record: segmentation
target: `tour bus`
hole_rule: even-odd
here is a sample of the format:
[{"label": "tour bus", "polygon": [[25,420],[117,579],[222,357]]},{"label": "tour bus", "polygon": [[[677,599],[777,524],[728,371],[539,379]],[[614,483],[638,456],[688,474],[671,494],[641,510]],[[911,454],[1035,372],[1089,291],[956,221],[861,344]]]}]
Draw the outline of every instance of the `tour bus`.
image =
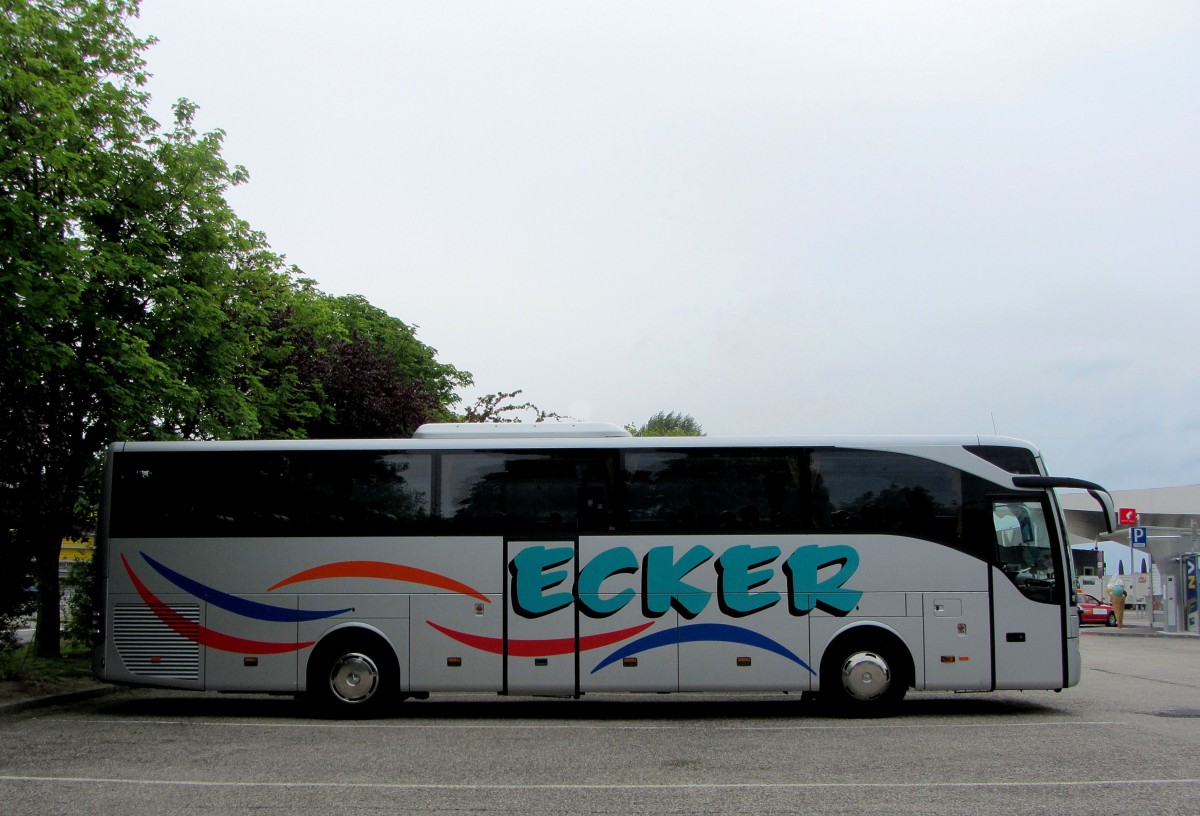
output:
[{"label": "tour bus", "polygon": [[425,425],[411,439],[241,442],[122,442],[108,450],[98,538],[101,624],[95,672],[107,682],[183,689],[297,694],[341,715],[377,712],[395,701],[448,691],[569,697],[612,692],[783,692],[817,700],[833,709],[866,714],[892,709],[908,690],[1064,689],[1080,680],[1079,625],[1064,519],[1055,488],[1087,489],[1113,524],[1112,498],[1097,484],[1047,475],[1039,452],[1027,443],[1005,438],[635,438],[619,427],[597,423]]}]

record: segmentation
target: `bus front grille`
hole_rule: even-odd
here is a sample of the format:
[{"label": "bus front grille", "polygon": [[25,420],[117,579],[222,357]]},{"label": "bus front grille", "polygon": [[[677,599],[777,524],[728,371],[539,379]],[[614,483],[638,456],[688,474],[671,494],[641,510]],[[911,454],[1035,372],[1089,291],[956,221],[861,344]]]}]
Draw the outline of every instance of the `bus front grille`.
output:
[{"label": "bus front grille", "polygon": [[[154,678],[184,680],[200,680],[200,652],[198,643],[184,637],[165,624],[151,608],[142,604],[116,604],[114,611],[113,631],[115,646],[126,668],[135,675]],[[182,620],[181,624],[199,633],[200,609],[198,604],[184,604],[170,607]]]}]

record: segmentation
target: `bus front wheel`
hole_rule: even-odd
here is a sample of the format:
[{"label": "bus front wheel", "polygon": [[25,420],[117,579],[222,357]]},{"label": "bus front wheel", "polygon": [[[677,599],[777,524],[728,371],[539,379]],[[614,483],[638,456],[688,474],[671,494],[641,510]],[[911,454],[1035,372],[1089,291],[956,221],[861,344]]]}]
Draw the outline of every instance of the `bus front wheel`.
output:
[{"label": "bus front wheel", "polygon": [[820,698],[830,704],[838,712],[858,716],[876,716],[888,713],[902,700],[910,683],[904,648],[894,637],[880,635],[879,637],[862,636],[842,639],[831,645],[822,662]]},{"label": "bus front wheel", "polygon": [[307,697],[322,713],[344,717],[377,715],[399,699],[399,666],[392,649],[382,638],[370,633],[356,633],[347,635],[336,635],[318,645],[309,659],[307,677]]}]

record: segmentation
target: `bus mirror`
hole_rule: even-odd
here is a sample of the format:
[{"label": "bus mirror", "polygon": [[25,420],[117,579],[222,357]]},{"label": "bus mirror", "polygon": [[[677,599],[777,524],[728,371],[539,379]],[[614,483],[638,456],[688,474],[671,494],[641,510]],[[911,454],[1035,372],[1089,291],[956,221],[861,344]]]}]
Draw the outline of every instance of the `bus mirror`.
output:
[{"label": "bus mirror", "polygon": [[1085,489],[1101,506],[1104,518],[1104,523],[1108,533],[1114,532],[1116,528],[1116,510],[1112,499],[1108,492],[1098,484],[1075,478],[1031,475],[1019,475],[1013,477],[1013,485],[1019,488],[1070,488]]},{"label": "bus mirror", "polygon": [[1088,490],[1089,494],[1101,505],[1107,532],[1111,534],[1115,531],[1117,516],[1115,505],[1110,495],[1106,491]]}]

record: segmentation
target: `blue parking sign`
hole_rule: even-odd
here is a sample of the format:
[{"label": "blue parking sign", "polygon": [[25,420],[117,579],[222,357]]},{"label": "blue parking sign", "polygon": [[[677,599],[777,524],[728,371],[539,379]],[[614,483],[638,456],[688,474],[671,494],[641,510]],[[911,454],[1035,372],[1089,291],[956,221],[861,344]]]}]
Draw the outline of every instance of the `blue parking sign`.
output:
[{"label": "blue parking sign", "polygon": [[1130,538],[1131,544],[1135,547],[1146,547],[1148,542],[1148,531],[1146,527],[1132,527],[1130,530]]}]

